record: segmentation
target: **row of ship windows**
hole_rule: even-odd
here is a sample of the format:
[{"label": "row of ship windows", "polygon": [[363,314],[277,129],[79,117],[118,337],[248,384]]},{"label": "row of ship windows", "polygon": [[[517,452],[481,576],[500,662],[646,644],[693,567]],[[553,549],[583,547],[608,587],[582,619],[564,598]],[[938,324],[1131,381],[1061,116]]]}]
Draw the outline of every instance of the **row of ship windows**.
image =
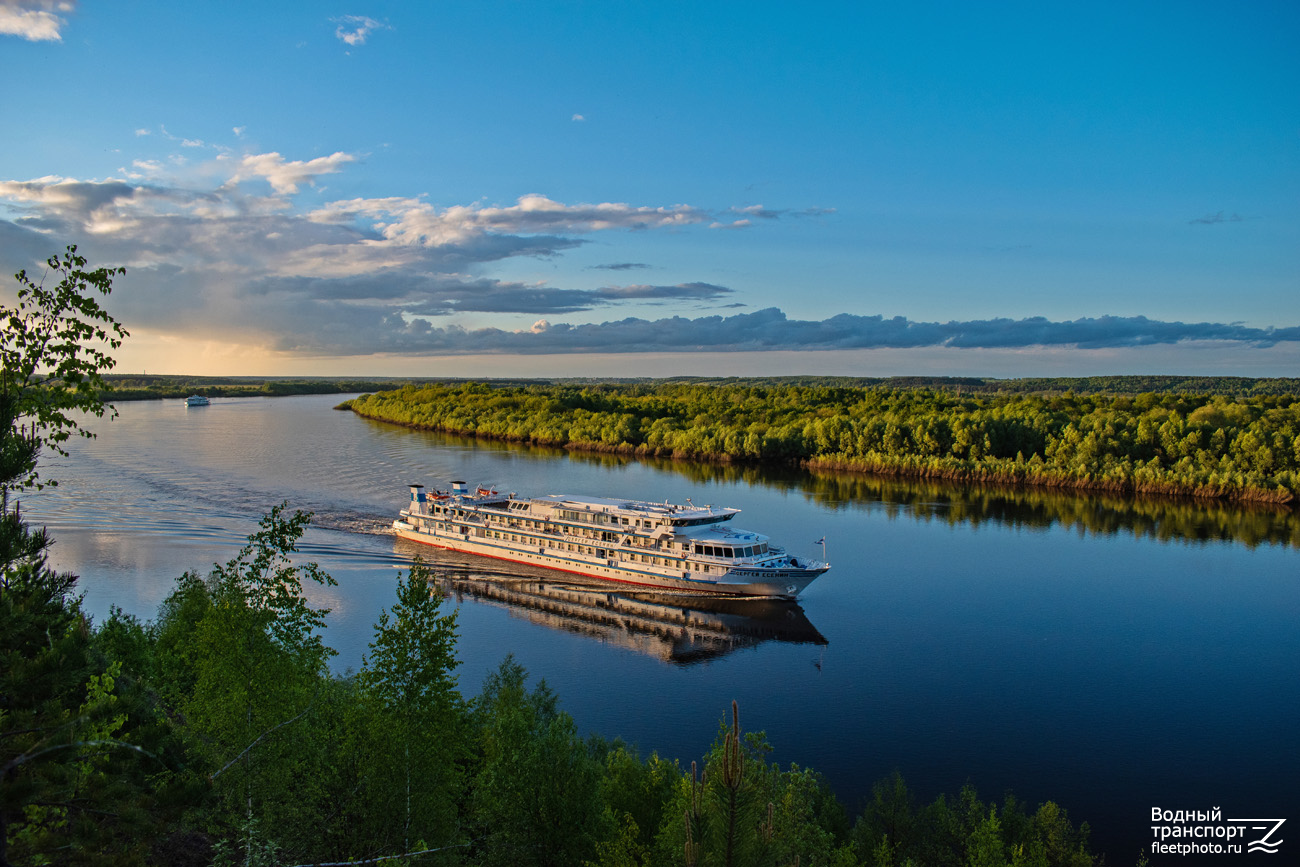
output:
[{"label": "row of ship windows", "polygon": [[[740,547],[694,544],[694,553],[698,555],[731,558],[760,556],[768,552],[768,546],[764,544]],[[545,522],[524,520],[523,525],[529,529],[549,529]],[[496,538],[504,538],[508,536],[512,541],[525,541],[511,534],[496,533]],[[435,511],[444,511],[444,507],[435,507]],[[593,554],[595,549],[588,549]]]},{"label": "row of ship windows", "polygon": [[[674,559],[642,554],[623,554],[625,558],[631,561],[652,565],[680,567],[681,561]],[[582,553],[598,556],[602,556],[608,554],[605,550],[592,547],[567,543],[553,544],[549,547],[574,553]],[[517,535],[498,531],[488,531],[487,536],[491,538],[518,543],[525,543],[536,540],[525,539]],[[708,567],[702,567],[700,571],[709,571]]]},{"label": "row of ship windows", "polygon": [[601,524],[623,525],[627,526],[650,527],[654,526],[654,522],[648,519],[631,519],[614,515],[608,515],[598,512],[592,513],[567,510],[560,510],[559,514],[562,519],[578,522]]},{"label": "row of ship windows", "polygon": [[[730,558],[758,556],[767,552],[767,544],[755,546],[735,547],[695,545],[695,553],[704,556],[714,556]],[[672,565],[679,561],[674,560],[670,562],[668,558],[647,555],[629,554],[630,560],[659,565]],[[494,531],[489,531],[488,535],[493,538],[519,543],[533,541],[516,534]],[[567,550],[595,555],[606,553],[593,547],[563,543],[560,547]]]},{"label": "row of ship windows", "polygon": [[765,544],[743,547],[715,546],[695,544],[694,553],[702,555],[732,558],[733,557],[752,557],[767,553],[769,547]]},{"label": "row of ship windows", "polygon": [[[520,523],[524,528],[541,530],[550,529],[558,529],[557,525],[546,521],[512,518]],[[455,518],[459,518],[469,514],[451,507],[434,505],[433,514]],[[561,517],[577,522],[605,523],[605,521],[592,521],[593,516],[575,512],[561,511]],[[650,520],[644,521],[638,520],[634,523],[638,527],[651,528],[655,526]],[[611,518],[613,524],[618,525],[618,517]],[[629,524],[629,519],[623,518],[621,522],[625,525]],[[592,532],[583,530],[583,533]]]}]

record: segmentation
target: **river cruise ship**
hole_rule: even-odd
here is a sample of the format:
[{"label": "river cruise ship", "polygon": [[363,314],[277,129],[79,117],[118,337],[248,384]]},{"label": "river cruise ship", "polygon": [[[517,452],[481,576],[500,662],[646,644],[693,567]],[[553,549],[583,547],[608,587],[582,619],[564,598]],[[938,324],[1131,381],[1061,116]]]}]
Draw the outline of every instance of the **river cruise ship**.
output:
[{"label": "river cruise ship", "polygon": [[397,536],[442,548],[540,566],[596,578],[656,589],[727,595],[796,598],[810,582],[830,568],[823,560],[791,555],[763,535],[729,526],[739,509],[651,502],[555,494],[530,498],[454,481],[448,491],[426,491],[422,485],[410,485],[410,501],[393,525]]}]

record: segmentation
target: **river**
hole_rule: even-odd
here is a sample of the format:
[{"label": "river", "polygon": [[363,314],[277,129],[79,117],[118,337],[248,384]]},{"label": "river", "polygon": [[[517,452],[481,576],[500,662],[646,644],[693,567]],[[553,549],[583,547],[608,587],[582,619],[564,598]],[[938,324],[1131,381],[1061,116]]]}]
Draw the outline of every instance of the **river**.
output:
[{"label": "river", "polygon": [[[380,610],[392,604],[394,577],[419,552],[436,565],[459,613],[461,692],[471,696],[507,652],[553,687],[581,730],[622,739],[688,764],[706,751],[735,698],[746,729],[765,729],[776,760],[821,770],[852,811],[877,781],[899,770],[921,802],[972,782],[985,800],[1055,801],[1093,828],[1093,844],[1115,864],[1131,864],[1151,840],[1151,808],[1223,810],[1223,815],[1291,817],[1297,825],[1300,712],[1300,529],[1295,512],[1015,492],[804,473],[623,459],[475,441],[390,426],[333,410],[341,395],[214,400],[208,408],[186,408],[181,401],[123,402],[117,420],[92,420],[97,439],[71,441],[69,458],[47,455],[41,469],[60,485],[22,498],[26,518],[51,530],[53,565],[79,574],[87,610],[102,618],[112,605],[150,619],[178,576],[232,558],[271,506],[283,502],[316,515],[299,549],[336,578],[338,586],[310,590],[313,603],[331,608],[327,635],[339,671],[358,668]],[[722,606],[671,604],[565,587],[543,572],[416,549],[386,532],[411,483],[444,484],[454,477],[527,494],[572,493],[738,507],[736,525],[767,534],[794,552],[820,556],[823,535],[833,569],[810,586],[797,605]]]}]

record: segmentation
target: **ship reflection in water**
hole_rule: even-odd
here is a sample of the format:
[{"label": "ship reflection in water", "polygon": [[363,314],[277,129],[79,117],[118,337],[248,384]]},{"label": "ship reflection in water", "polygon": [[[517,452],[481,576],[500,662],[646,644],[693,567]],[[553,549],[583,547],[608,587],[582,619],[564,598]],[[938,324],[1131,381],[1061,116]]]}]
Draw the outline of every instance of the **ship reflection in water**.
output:
[{"label": "ship reflection in water", "polygon": [[422,557],[432,571],[435,584],[450,598],[460,602],[467,598],[509,609],[512,614],[549,628],[577,634],[683,666],[716,659],[729,653],[773,641],[823,646],[827,643],[796,602],[775,598],[737,598],[630,588],[559,574],[554,571],[441,550],[398,539],[394,551],[403,558]]}]

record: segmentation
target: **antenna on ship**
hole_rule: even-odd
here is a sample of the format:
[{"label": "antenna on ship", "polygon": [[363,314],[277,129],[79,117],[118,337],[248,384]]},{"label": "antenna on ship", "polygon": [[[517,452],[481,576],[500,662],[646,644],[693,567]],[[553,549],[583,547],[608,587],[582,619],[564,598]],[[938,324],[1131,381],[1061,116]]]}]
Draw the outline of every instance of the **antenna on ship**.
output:
[{"label": "antenna on ship", "polygon": [[828,562],[826,555],[826,538],[824,535],[814,544],[818,544],[821,546],[823,555],[823,562]]}]

